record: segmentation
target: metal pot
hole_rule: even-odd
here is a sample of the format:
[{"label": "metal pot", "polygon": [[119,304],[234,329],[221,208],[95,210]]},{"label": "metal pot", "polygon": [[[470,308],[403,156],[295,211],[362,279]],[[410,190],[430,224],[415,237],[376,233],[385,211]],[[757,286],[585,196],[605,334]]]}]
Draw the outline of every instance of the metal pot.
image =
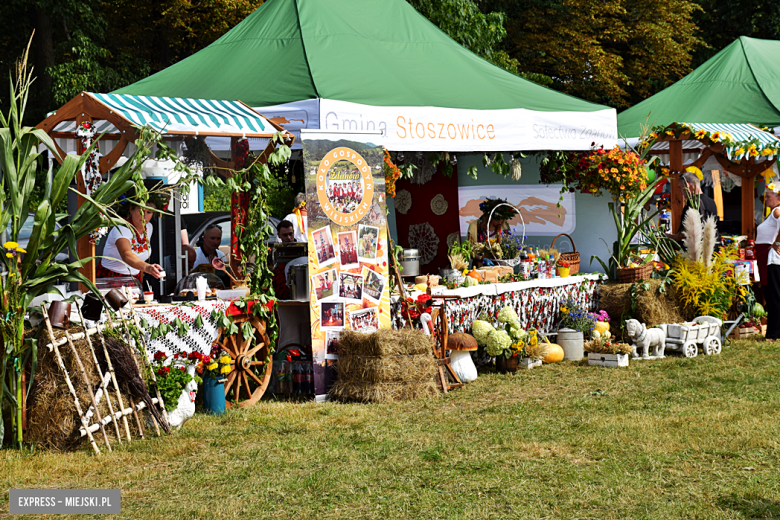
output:
[{"label": "metal pot", "polygon": [[402,268],[401,275],[405,277],[408,276],[418,276],[420,273],[420,254],[418,249],[405,249],[400,260],[400,265]]},{"label": "metal pot", "polygon": [[307,264],[298,264],[290,267],[287,282],[290,289],[292,300],[303,301],[309,301],[310,297],[309,277]]},{"label": "metal pot", "polygon": [[102,302],[94,293],[88,293],[84,298],[81,308],[82,313],[84,318],[93,321],[99,321],[104,307]]},{"label": "metal pot", "polygon": [[50,320],[52,327],[60,329],[68,329],[71,309],[71,304],[60,301],[54,301],[50,306],[48,311]]}]

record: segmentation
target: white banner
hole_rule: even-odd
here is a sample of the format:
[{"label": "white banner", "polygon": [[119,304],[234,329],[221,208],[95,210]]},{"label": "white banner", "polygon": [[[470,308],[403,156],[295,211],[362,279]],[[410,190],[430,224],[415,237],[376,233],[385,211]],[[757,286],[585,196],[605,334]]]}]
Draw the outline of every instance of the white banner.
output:
[{"label": "white banner", "polygon": [[[460,231],[462,236],[467,236],[468,225],[483,214],[478,205],[487,198],[498,198],[505,199],[518,208],[525,224],[525,236],[553,236],[563,233],[571,233],[576,228],[575,198],[573,193],[565,193],[560,207],[557,206],[560,196],[561,185],[542,186],[528,185],[488,185],[482,186],[458,187]],[[522,236],[523,226],[520,217],[516,216],[509,222],[514,234]]]},{"label": "white banner", "polygon": [[320,99],[320,129],[335,131],[381,131],[385,133],[384,144],[387,149],[398,151],[448,151],[453,152],[543,150],[589,150],[592,143],[611,148],[617,144],[616,110],[612,109],[589,112],[541,112],[524,109],[488,110],[457,109],[437,107],[421,107],[373,106],[326,99]]}]

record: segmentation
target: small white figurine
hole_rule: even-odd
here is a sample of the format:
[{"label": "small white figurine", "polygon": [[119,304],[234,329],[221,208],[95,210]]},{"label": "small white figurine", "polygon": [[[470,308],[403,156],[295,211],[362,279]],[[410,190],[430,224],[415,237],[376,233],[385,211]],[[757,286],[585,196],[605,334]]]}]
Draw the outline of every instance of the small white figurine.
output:
[{"label": "small white figurine", "polygon": [[632,355],[633,359],[639,357],[638,349],[642,348],[642,358],[649,358],[649,349],[653,346],[653,357],[659,358],[663,358],[665,349],[666,335],[665,331],[659,328],[648,328],[643,324],[634,319],[630,319],[626,321],[626,330],[629,337],[632,341],[634,348]]}]

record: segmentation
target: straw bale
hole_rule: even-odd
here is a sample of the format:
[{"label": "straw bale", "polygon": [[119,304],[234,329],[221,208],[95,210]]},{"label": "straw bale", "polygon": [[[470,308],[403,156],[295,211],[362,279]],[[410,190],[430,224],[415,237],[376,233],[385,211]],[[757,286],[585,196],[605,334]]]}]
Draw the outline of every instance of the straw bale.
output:
[{"label": "straw bale", "polygon": [[377,356],[398,356],[422,354],[432,351],[431,339],[419,330],[404,329],[400,330],[381,329],[376,332],[369,334],[346,330],[341,333],[339,347],[339,359],[352,355]]},{"label": "straw bale", "polygon": [[330,396],[337,400],[349,402],[374,403],[388,403],[398,401],[433,398],[439,395],[438,389],[433,380],[416,382],[400,383],[385,383],[346,381],[341,379],[336,381],[330,392]]},{"label": "straw bale", "polygon": [[419,354],[408,356],[387,356],[383,357],[367,356],[340,356],[338,364],[339,379],[347,381],[358,381],[379,383],[384,382],[417,382],[432,379],[438,370],[431,352],[424,354]]},{"label": "straw bale", "polygon": [[[58,451],[67,451],[76,449],[87,440],[87,436],[81,437],[79,430],[82,425],[64,375],[57,362],[56,354],[45,346],[49,343],[48,335],[44,334],[39,341],[37,369],[27,404],[28,417],[26,439],[40,448]],[[83,411],[86,412],[92,404],[88,391],[88,383],[84,381],[72,350],[69,344],[58,347],[64,364],[68,371]],[[86,340],[81,339],[73,342],[90,381],[94,393],[100,386],[99,376]],[[115,412],[119,410],[119,404],[110,381],[108,394]],[[105,428],[112,446],[117,441],[114,427],[110,422]],[[127,418],[132,437],[138,438],[139,433],[132,415]],[[101,399],[99,405],[101,416],[105,417],[108,413],[105,394]],[[93,335],[91,339],[95,348],[102,348],[98,335]],[[121,394],[126,408],[130,406],[128,394]],[[64,337],[64,332],[55,330],[56,339]],[[120,427],[124,443],[126,435],[120,418]],[[71,335],[83,329],[75,326],[70,329]],[[94,434],[100,446],[102,442],[99,431]],[[94,415],[90,424],[97,422]]]},{"label": "straw bale", "polygon": [[[599,308],[605,310],[617,325],[622,319],[634,318],[648,326],[652,326],[667,323],[679,323],[685,321],[685,313],[677,298],[673,286],[667,286],[665,293],[659,293],[660,280],[647,280],[650,289],[646,291],[640,289],[637,294],[636,308],[632,311],[630,289],[631,283],[607,283],[599,286]],[[617,330],[617,326],[613,326],[613,331]]]}]

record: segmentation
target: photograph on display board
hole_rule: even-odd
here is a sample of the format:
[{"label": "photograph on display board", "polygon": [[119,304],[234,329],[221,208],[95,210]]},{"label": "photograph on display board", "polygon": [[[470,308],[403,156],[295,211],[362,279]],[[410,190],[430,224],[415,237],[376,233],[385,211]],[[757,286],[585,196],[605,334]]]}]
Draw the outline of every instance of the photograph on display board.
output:
[{"label": "photograph on display board", "polygon": [[373,307],[349,312],[349,320],[350,328],[355,331],[366,332],[373,332],[379,329],[379,324],[377,309],[377,307]]},{"label": "photograph on display board", "polygon": [[337,358],[338,354],[341,331],[339,330],[332,330],[326,332],[326,339],[325,343],[326,347],[326,359],[333,359]]},{"label": "photograph on display board", "polygon": [[337,270],[334,268],[312,276],[311,279],[311,290],[314,291],[316,301],[332,298],[338,295],[338,277]]},{"label": "photograph on display board", "polygon": [[328,172],[328,180],[326,190],[327,198],[335,211],[345,214],[353,213],[358,207],[364,195],[364,182],[361,177],[359,169],[352,161],[346,160],[338,160],[330,168]]},{"label": "photograph on display board", "polygon": [[338,233],[339,260],[342,270],[346,270],[358,267],[357,234],[355,230],[343,232]]},{"label": "photograph on display board", "polygon": [[347,301],[362,302],[363,294],[363,284],[364,282],[362,274],[341,272],[339,275],[339,279],[338,294],[339,298]]},{"label": "photograph on display board", "polygon": [[312,232],[312,237],[319,267],[326,266],[334,263],[336,259],[335,250],[332,238],[331,229],[329,225]]},{"label": "photograph on display board", "polygon": [[358,257],[361,262],[376,263],[377,259],[377,254],[379,234],[379,228],[372,226],[359,225],[358,230]]},{"label": "photograph on display board", "polygon": [[386,279],[379,274],[372,270],[364,267],[363,270],[363,294],[365,298],[374,303],[379,303],[381,299]]},{"label": "photograph on display board", "polygon": [[320,302],[320,326],[322,330],[337,329],[343,329],[345,316],[344,317],[345,305],[343,302]]}]

